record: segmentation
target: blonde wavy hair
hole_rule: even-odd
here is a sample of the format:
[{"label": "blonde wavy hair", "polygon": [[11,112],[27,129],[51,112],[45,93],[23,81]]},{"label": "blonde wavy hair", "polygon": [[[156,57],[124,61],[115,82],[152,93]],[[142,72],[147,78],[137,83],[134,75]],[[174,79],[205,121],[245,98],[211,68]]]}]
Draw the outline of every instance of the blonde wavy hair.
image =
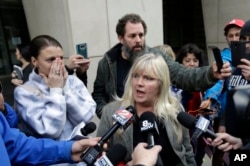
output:
[{"label": "blonde wavy hair", "polygon": [[157,54],[150,53],[146,53],[143,55],[138,57],[133,64],[128,75],[125,85],[124,93],[122,98],[117,98],[117,100],[121,101],[122,106],[135,105],[135,102],[133,97],[132,82],[132,78],[133,74],[142,72],[142,71],[146,73],[153,78],[156,78],[159,82],[160,87],[158,97],[154,105],[155,114],[160,121],[164,123],[170,121],[178,139],[178,143],[182,141],[182,128],[176,117],[178,113],[182,108],[180,103],[175,97],[171,95],[170,88],[170,77],[169,70],[167,64],[162,56]]}]

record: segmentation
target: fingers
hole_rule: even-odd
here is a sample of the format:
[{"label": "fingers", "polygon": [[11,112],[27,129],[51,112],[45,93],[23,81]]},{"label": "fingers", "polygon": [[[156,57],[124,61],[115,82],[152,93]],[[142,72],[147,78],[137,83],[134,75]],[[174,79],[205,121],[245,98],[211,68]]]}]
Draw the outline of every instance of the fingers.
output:
[{"label": "fingers", "polygon": [[136,149],[144,149],[145,148],[146,149],[148,145],[147,143],[141,142],[137,144]]},{"label": "fingers", "polygon": [[87,66],[87,65],[89,66],[90,61],[89,59],[85,59],[83,56],[79,55],[71,55],[69,59],[67,65],[68,68],[73,69],[78,68],[82,66]]},{"label": "fingers", "polygon": [[227,137],[227,134],[225,133],[216,133],[216,137],[213,141],[213,142],[217,143],[221,143],[219,142],[221,141]]},{"label": "fingers", "polygon": [[93,145],[92,146],[97,144],[98,142],[101,138],[102,137],[93,137],[95,138],[90,138],[89,141],[89,145]]},{"label": "fingers", "polygon": [[225,143],[220,145],[217,147],[220,151],[221,150],[225,152],[231,150],[233,146],[232,145],[228,143]]},{"label": "fingers", "polygon": [[80,142],[83,147],[88,146],[95,146],[98,142],[100,139],[100,137],[94,137],[96,138],[82,139],[81,138]]},{"label": "fingers", "polygon": [[12,79],[13,78],[16,78],[17,74],[16,75],[16,71],[13,71],[11,74]]},{"label": "fingers", "polygon": [[60,73],[59,69],[60,71],[58,64],[59,63],[57,59],[55,59],[52,63],[49,74],[50,76],[57,75],[58,75],[59,71]]},{"label": "fingers", "polygon": [[[161,151],[162,149],[163,148],[159,145],[156,145],[151,148],[153,152],[154,151],[157,152],[157,153]],[[148,144],[143,142],[141,142],[137,145],[136,149],[145,148],[147,148]]]},{"label": "fingers", "polygon": [[215,147],[217,147],[223,144],[223,142],[226,142],[224,141],[227,135],[225,134],[227,133],[216,133],[216,138],[213,140],[211,140],[211,145]]},{"label": "fingers", "polygon": [[88,59],[76,59],[75,63],[81,65],[88,65],[90,62],[90,60]]},{"label": "fingers", "polygon": [[243,64],[238,65],[237,68],[240,68],[243,76],[246,78],[244,79],[250,80],[250,61],[246,59],[241,59],[241,61]]},{"label": "fingers", "polygon": [[[225,62],[223,65],[223,66],[220,72],[225,74],[226,75],[230,76],[231,75],[232,69],[230,66],[230,63],[229,62]],[[229,73],[230,75],[228,75]]]},{"label": "fingers", "polygon": [[139,148],[141,146],[145,148],[149,145],[146,143],[145,143],[142,142],[138,144]]},{"label": "fingers", "polygon": [[245,64],[245,65],[250,66],[250,61],[244,58],[239,60]]},{"label": "fingers", "polygon": [[210,138],[206,138],[206,141],[211,145],[212,145],[212,141],[214,141]]},{"label": "fingers", "polygon": [[62,76],[64,73],[64,69],[65,71],[64,67],[64,63],[63,62],[60,58],[56,58],[52,63],[50,71],[50,75],[53,76]]},{"label": "fingers", "polygon": [[224,79],[231,76],[232,72],[232,69],[229,63],[230,62],[225,62],[223,65],[222,69],[219,71],[216,70],[218,69],[216,63],[217,62],[213,62],[212,67],[214,77],[218,79]]},{"label": "fingers", "polygon": [[23,80],[20,80],[16,78],[12,78],[14,79],[11,79],[11,83],[17,86],[20,85],[24,84],[23,83]]},{"label": "fingers", "polygon": [[63,88],[65,84],[65,81],[67,77],[67,72],[65,72],[65,67],[63,61],[62,62],[61,58],[57,58],[52,62],[48,75],[43,75],[39,74],[45,79],[45,81],[50,88]]},{"label": "fingers", "polygon": [[158,153],[162,150],[162,147],[160,145],[156,145],[151,149],[154,151]]}]

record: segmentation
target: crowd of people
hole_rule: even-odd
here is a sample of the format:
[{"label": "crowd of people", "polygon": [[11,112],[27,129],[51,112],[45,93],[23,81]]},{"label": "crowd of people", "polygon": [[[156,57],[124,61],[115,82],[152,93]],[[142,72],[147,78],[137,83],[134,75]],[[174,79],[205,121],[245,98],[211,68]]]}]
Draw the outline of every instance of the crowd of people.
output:
[{"label": "crowd of people", "polygon": [[[219,163],[224,166],[223,152],[240,149],[249,143],[247,138],[238,138],[231,126],[232,117],[229,106],[225,104],[229,97],[226,93],[238,86],[247,85],[250,78],[250,62],[246,59],[241,59],[242,63],[237,66],[232,66],[232,57],[230,47],[231,41],[250,41],[250,21],[245,22],[236,18],[225,25],[224,34],[229,46],[221,52],[224,63],[219,71],[215,61],[209,66],[203,65],[204,51],[197,45],[193,43],[186,43],[177,53],[167,44],[152,47],[146,45],[147,24],[139,15],[131,13],[125,15],[117,21],[116,31],[119,42],[104,54],[103,58],[99,61],[92,95],[87,88],[87,71],[91,61],[80,55],[71,55],[65,64],[63,49],[59,41],[48,35],[39,35],[33,38],[29,44],[16,45],[16,59],[21,62],[22,78],[18,77],[13,69],[11,83],[15,86],[14,97],[15,102],[13,107],[4,101],[2,93],[4,85],[0,85],[0,139],[1,165],[85,165],[80,156],[90,147],[98,145],[100,139],[114,124],[113,114],[118,110],[131,105],[135,108],[133,123],[125,128],[119,128],[105,144],[105,150],[117,144],[122,144],[128,151],[122,162],[127,165],[170,165],[201,166],[205,153],[205,146],[216,147],[213,151],[213,164]],[[192,136],[193,131],[182,126],[177,119],[177,114],[184,111],[196,116],[203,116],[209,119],[212,127],[218,136],[213,140],[201,137],[194,143]],[[153,133],[155,147],[147,149],[147,139],[141,131],[140,116],[146,112],[152,112],[156,118],[155,123],[158,131]],[[96,137],[77,140],[72,139],[75,131],[91,121],[94,116],[100,118]],[[209,110],[211,114],[202,111]],[[250,48],[247,44],[246,49]]]}]

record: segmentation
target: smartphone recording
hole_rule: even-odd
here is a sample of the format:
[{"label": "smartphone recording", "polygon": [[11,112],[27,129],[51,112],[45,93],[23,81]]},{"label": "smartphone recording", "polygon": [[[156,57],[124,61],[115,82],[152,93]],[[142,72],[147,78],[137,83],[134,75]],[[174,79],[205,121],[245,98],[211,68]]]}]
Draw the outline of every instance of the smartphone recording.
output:
[{"label": "smartphone recording", "polygon": [[240,60],[241,59],[246,58],[244,59],[250,60],[250,41],[232,41],[230,46],[232,54],[232,64],[235,68],[236,67],[238,66],[236,65],[243,64]]},{"label": "smartphone recording", "polygon": [[82,55],[86,60],[88,58],[87,45],[87,43],[81,43],[76,45],[76,50],[77,54]]},{"label": "smartphone recording", "polygon": [[220,49],[217,47],[212,47],[212,49],[215,61],[216,61],[217,67],[218,68],[217,71],[220,72],[220,70],[221,70],[223,66],[223,62]]}]

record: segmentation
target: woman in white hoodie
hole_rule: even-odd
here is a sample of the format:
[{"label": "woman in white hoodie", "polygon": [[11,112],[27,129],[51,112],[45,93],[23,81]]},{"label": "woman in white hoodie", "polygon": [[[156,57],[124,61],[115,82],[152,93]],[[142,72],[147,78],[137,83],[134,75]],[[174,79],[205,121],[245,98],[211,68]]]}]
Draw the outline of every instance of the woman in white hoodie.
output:
[{"label": "woman in white hoodie", "polygon": [[95,103],[83,82],[73,75],[68,75],[68,74],[64,66],[63,57],[64,56],[62,47],[58,41],[52,37],[47,35],[40,35],[33,39],[30,44],[30,49],[31,59],[34,66],[34,69],[30,75],[28,81],[23,85],[16,88],[14,92],[15,100],[15,105],[21,121],[20,127],[27,135],[31,135],[37,137],[48,137],[57,140],[67,140],[75,127],[82,122],[87,123],[92,119],[95,114],[96,103]]}]

